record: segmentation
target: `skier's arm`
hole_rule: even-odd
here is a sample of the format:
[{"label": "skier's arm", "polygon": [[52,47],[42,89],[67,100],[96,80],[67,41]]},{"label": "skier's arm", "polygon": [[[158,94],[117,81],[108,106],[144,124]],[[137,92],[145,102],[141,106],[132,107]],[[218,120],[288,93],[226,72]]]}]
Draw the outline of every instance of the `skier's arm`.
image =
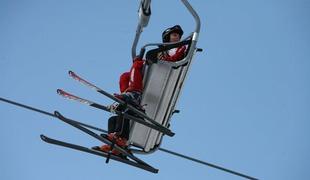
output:
[{"label": "skier's arm", "polygon": [[181,46],[183,47],[180,47],[177,49],[175,54],[171,56],[167,55],[161,55],[163,56],[159,59],[163,60],[173,62],[180,60],[184,57],[185,54],[186,46]]}]

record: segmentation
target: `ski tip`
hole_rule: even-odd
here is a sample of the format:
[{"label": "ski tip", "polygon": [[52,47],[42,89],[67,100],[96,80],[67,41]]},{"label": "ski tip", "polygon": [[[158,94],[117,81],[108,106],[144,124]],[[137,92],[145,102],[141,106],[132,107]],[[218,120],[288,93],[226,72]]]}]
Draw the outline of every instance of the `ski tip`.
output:
[{"label": "ski tip", "polygon": [[54,111],[54,115],[57,117],[62,117],[62,116],[58,111]]},{"label": "ski tip", "polygon": [[63,94],[65,92],[63,90],[59,89],[57,89],[57,94]]},{"label": "ski tip", "polygon": [[73,71],[69,70],[68,73],[70,76],[74,75],[75,73]]},{"label": "ski tip", "polygon": [[69,70],[68,72],[69,76],[75,79],[79,78],[78,77],[78,75],[76,75],[73,71]]},{"label": "ski tip", "polygon": [[47,137],[45,135],[41,134],[40,136],[41,140],[46,141],[47,139]]},{"label": "ski tip", "polygon": [[62,119],[66,119],[60,112],[56,111],[54,111],[54,115],[59,119],[64,120]]},{"label": "ski tip", "polygon": [[175,133],[170,131],[168,135],[168,136],[172,137],[176,134]]}]

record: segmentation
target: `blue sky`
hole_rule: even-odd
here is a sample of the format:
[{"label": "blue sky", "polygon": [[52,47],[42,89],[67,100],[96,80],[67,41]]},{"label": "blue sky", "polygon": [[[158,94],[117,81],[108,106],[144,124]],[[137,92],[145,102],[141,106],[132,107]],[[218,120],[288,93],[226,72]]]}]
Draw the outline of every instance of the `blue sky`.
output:
[{"label": "blue sky", "polygon": [[[283,180],[300,179],[309,179],[310,153],[310,110],[309,61],[310,51],[310,2],[305,0],[271,0],[267,1],[225,0],[189,0],[201,17],[202,27],[198,46],[205,50],[195,58],[178,104],[181,113],[174,116],[171,127],[176,134],[173,138],[165,137],[162,147],[188,155],[262,179]],[[108,114],[77,103],[65,100],[57,96],[56,89],[62,88],[81,96],[105,104],[112,103],[108,99],[73,81],[67,75],[67,70],[73,70],[109,92],[118,92],[118,75],[129,69],[131,64],[131,48],[137,23],[137,13],[139,1],[107,1],[93,0],[89,1],[71,0],[62,1],[34,0],[0,0],[0,71],[1,81],[0,96],[6,98],[40,108],[50,112],[58,110],[68,117],[104,128],[107,124]],[[233,180],[242,178],[232,175],[160,152],[141,157],[154,166],[160,169],[159,174],[153,174],[115,162],[106,165],[105,160],[98,157],[43,143],[38,136],[42,133],[52,137],[87,146],[99,145],[99,142],[55,119],[0,102],[1,123],[0,128],[0,179],[12,180],[19,179],[29,180],[44,179],[94,179],[182,179],[194,178],[220,180],[226,179]],[[178,0],[153,0],[152,9],[153,13],[149,25],[144,31],[139,46],[151,42],[159,42],[162,30],[176,24],[180,24],[188,35],[193,28],[193,19]]]}]

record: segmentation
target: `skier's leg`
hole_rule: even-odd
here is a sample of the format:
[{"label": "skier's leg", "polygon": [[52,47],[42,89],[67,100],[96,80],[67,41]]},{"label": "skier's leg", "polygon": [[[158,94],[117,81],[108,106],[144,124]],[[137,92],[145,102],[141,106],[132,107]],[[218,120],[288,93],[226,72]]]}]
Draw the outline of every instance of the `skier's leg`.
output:
[{"label": "skier's leg", "polygon": [[[115,142],[118,146],[123,147],[123,148],[127,146],[127,142],[129,135],[129,120],[124,118],[121,116],[113,116],[109,118],[108,123],[108,136],[107,138],[111,141]],[[100,151],[108,152],[111,150],[111,146],[106,144],[103,145],[99,147],[98,146],[94,147],[93,148],[97,150],[102,150]],[[121,153],[113,149],[112,153],[116,155],[118,155]]]},{"label": "skier's leg", "polygon": [[143,84],[143,79],[142,70],[144,62],[145,61],[139,60],[135,60],[133,64],[129,73],[130,73],[129,86],[127,91],[133,91],[142,92]]},{"label": "skier's leg", "polygon": [[[124,73],[122,76],[123,81],[121,82],[125,82],[125,76],[127,79],[129,75],[129,80],[128,87],[125,92],[120,95],[115,95],[116,97],[121,99],[131,104],[138,106],[140,103],[141,98],[141,94],[143,87],[143,79],[142,70],[144,62],[145,61],[140,60],[136,60],[133,64],[129,73],[128,75],[126,72],[126,76]],[[120,87],[122,91],[123,90],[125,86],[124,83],[120,83]]]},{"label": "skier's leg", "polygon": [[123,73],[120,77],[119,84],[120,88],[120,92],[123,93],[127,90],[129,86],[130,76],[130,72],[127,72]]},{"label": "skier's leg", "polygon": [[[108,119],[108,134],[107,138],[111,141],[115,140],[114,139],[115,133],[116,132],[120,131],[118,130],[119,124],[119,119],[118,121],[119,117],[117,116],[113,116]],[[111,150],[111,146],[107,144],[105,144],[99,147],[99,146],[92,147],[94,148],[92,149],[100,150],[106,152],[110,151]]]},{"label": "skier's leg", "polygon": [[119,137],[123,138],[127,140],[128,140],[129,136],[129,132],[130,120],[123,117],[120,117],[118,120],[118,128],[116,129],[120,130],[118,132]]},{"label": "skier's leg", "polygon": [[117,132],[117,125],[118,121],[117,123],[118,117],[119,116],[113,116],[109,118],[108,123],[108,131],[109,135],[111,133]]}]

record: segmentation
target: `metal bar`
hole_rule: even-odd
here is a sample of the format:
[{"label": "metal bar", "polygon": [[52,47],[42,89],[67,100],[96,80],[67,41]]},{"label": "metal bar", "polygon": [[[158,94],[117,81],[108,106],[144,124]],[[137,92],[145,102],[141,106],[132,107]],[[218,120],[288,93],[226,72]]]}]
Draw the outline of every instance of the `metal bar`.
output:
[{"label": "metal bar", "polygon": [[140,24],[138,24],[137,27],[135,38],[133,43],[131,52],[132,56],[132,58],[133,60],[136,56],[136,50],[139,39],[142,32],[142,28]]},{"label": "metal bar", "polygon": [[137,26],[135,38],[132,47],[132,58],[133,60],[136,56],[136,50],[138,42],[140,38],[140,36],[143,30],[143,28],[147,26],[151,15],[151,0],[141,0],[141,2],[139,6],[139,21]]},{"label": "metal bar", "polygon": [[197,13],[190,4],[187,0],[181,0],[186,7],[192,15],[194,17],[196,24],[195,32],[198,33],[200,32],[200,25],[201,27],[200,19]]},{"label": "metal bar", "polygon": [[141,1],[143,9],[147,12],[148,12],[150,8],[151,0],[142,0],[142,3]]}]

